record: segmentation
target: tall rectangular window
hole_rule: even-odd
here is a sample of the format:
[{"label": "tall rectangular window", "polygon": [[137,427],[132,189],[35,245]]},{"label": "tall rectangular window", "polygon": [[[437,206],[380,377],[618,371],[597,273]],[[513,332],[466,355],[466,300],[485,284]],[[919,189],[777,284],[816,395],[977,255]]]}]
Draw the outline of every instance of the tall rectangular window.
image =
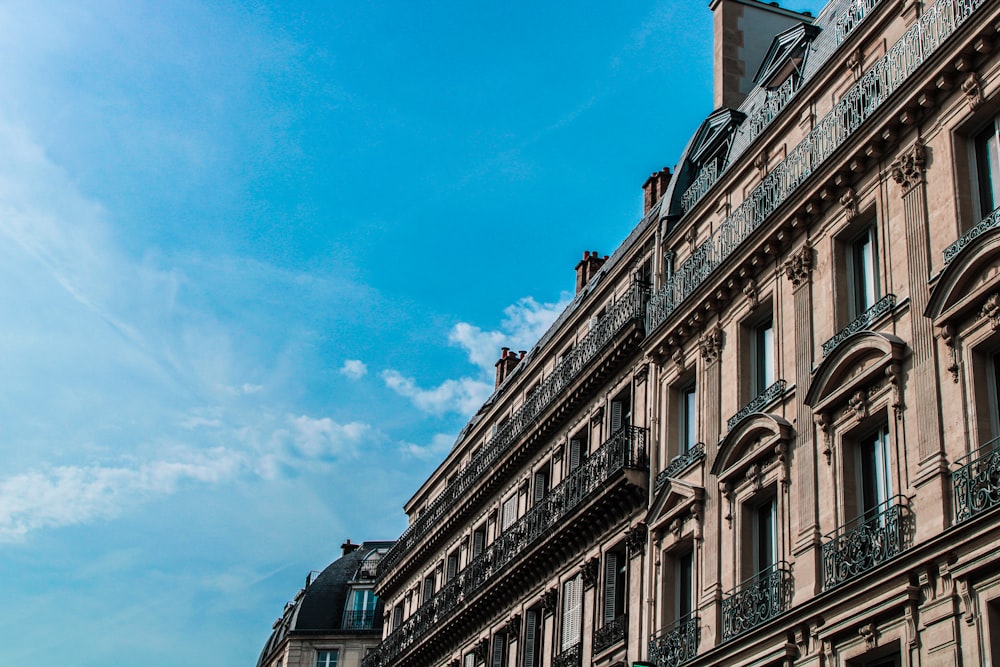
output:
[{"label": "tall rectangular window", "polygon": [[573,471],[580,467],[587,454],[587,438],[586,431],[581,431],[571,438],[569,444],[569,454],[568,458],[569,472]]},{"label": "tall rectangular window", "polygon": [[369,629],[373,627],[374,623],[374,617],[377,598],[373,590],[369,589],[356,589],[351,592],[351,597],[349,603],[348,612],[345,618],[344,627],[350,629]]},{"label": "tall rectangular window", "polygon": [[540,608],[529,609],[525,612],[522,663],[523,667],[540,667],[541,663],[542,629]]},{"label": "tall rectangular window", "polygon": [[394,607],[393,611],[392,622],[392,626],[393,630],[398,629],[402,625],[404,612],[403,603],[399,603]]},{"label": "tall rectangular window", "polygon": [[627,599],[627,574],[626,567],[627,561],[626,554],[622,551],[612,551],[605,554],[604,582],[603,597],[603,623],[607,624],[625,614]]},{"label": "tall rectangular window", "polygon": [[878,286],[877,257],[875,239],[875,230],[874,226],[869,226],[851,243],[847,255],[847,270],[849,298],[848,302],[849,318],[853,320],[861,315],[876,303],[879,297]]},{"label": "tall rectangular window", "polygon": [[757,573],[767,570],[775,565],[778,548],[777,543],[776,520],[776,503],[773,497],[758,505],[753,512],[754,560],[754,568]]},{"label": "tall rectangular window", "polygon": [[563,591],[561,651],[564,651],[572,647],[580,641],[582,624],[582,577],[578,576],[564,583]]},{"label": "tall rectangular window", "polygon": [[316,655],[316,660],[315,667],[337,667],[338,663],[339,652],[336,650],[330,650],[328,651],[318,651]]},{"label": "tall rectangular window", "polygon": [[992,439],[1000,438],[1000,352],[995,352],[989,356],[989,366],[987,380],[987,391],[989,403],[988,409],[989,413],[991,432]]},{"label": "tall rectangular window", "polygon": [[472,536],[472,557],[474,558],[480,555],[484,550],[486,543],[486,525],[481,525],[474,530]]},{"label": "tall rectangular window", "polygon": [[449,582],[456,577],[459,570],[459,555],[457,550],[448,555],[446,565],[446,582]]},{"label": "tall rectangular window", "polygon": [[493,636],[493,640],[490,667],[506,667],[507,661],[508,638],[506,633],[499,633]]},{"label": "tall rectangular window", "polygon": [[976,136],[974,141],[976,176],[976,183],[978,190],[979,218],[985,217],[1000,204],[1000,144],[998,144],[998,122],[1000,118],[992,119],[988,126]]},{"label": "tall rectangular window", "polygon": [[770,315],[764,320],[759,322],[751,331],[751,350],[750,369],[752,381],[752,393],[755,398],[775,382],[774,336],[773,319]]},{"label": "tall rectangular window", "polygon": [[549,490],[549,471],[547,467],[546,468],[535,472],[533,476],[533,503],[536,504],[545,498]]},{"label": "tall rectangular window", "polygon": [[435,578],[433,574],[424,579],[423,586],[423,603],[428,602],[433,596],[435,592]]},{"label": "tall rectangular window", "polygon": [[624,391],[611,401],[610,432],[613,435],[623,428],[628,428],[631,424],[631,402],[628,392]]},{"label": "tall rectangular window", "polygon": [[693,579],[693,552],[689,551],[675,558],[675,588],[676,592],[675,607],[675,620],[682,621],[688,618],[693,610],[693,596],[694,592]]},{"label": "tall rectangular window", "polygon": [[683,454],[689,451],[697,442],[697,401],[696,386],[693,382],[681,389],[679,393],[680,403],[678,413],[679,435],[679,449],[678,453]]},{"label": "tall rectangular window", "polygon": [[516,493],[502,504],[502,532],[507,530],[517,521],[517,503],[518,497]]},{"label": "tall rectangular window", "polygon": [[856,449],[858,480],[860,513],[865,514],[874,510],[889,499],[892,493],[889,453],[889,436],[887,428],[883,426],[868,436],[860,440]]}]

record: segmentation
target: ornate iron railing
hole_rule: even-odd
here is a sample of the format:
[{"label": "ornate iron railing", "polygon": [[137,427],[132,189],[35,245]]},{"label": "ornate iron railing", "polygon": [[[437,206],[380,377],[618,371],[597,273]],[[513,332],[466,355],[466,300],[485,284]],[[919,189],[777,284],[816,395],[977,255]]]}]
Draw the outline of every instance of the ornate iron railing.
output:
[{"label": "ornate iron railing", "polygon": [[578,377],[592,360],[627,326],[644,315],[649,289],[645,284],[635,283],[626,295],[609,308],[606,313],[552,371],[524,403],[456,476],[440,495],[430,502],[424,512],[405,530],[396,543],[382,558],[378,566],[378,574],[380,578],[390,569],[400,562],[406,553],[439,522],[450,509],[464,498],[471,487],[495,469],[496,463],[516,442],[520,435],[534,425],[535,418],[558,398],[570,383]]},{"label": "ornate iron railing", "polygon": [[822,557],[824,590],[828,590],[854,578],[894,558],[907,548],[908,530],[902,496],[897,496],[881,504],[826,536],[827,541],[822,544]]},{"label": "ornate iron railing", "polygon": [[868,329],[872,324],[894,308],[896,303],[896,295],[888,294],[865,311],[827,341],[822,344],[822,353],[824,357],[828,356],[845,340],[854,334]]},{"label": "ornate iron railing", "polygon": [[377,571],[377,567],[382,557],[369,557],[362,560],[359,564],[355,577],[356,580],[370,580],[375,578]]},{"label": "ornate iron railing", "polygon": [[869,119],[875,114],[895,91],[962,25],[984,4],[987,0],[936,0],[881,58],[844,95],[810,132],[748,195],[709,238],[697,247],[650,300],[647,307],[646,332],[651,332],[666,320],[677,306],[684,302],[736,249],[778,209],[780,205]]},{"label": "ornate iron railing", "polygon": [[667,466],[657,474],[655,481],[655,488],[659,488],[663,484],[670,478],[675,476],[695,463],[705,458],[705,446],[703,442],[698,442],[690,447],[686,452],[679,454],[671,459]]},{"label": "ornate iron railing", "polygon": [[685,617],[658,632],[650,639],[648,647],[648,661],[659,667],[676,667],[689,661],[697,656],[698,646],[700,639],[700,618],[696,615]]},{"label": "ornate iron railing", "polygon": [[554,657],[552,663],[553,667],[581,667],[582,663],[582,647],[580,642],[578,642]]},{"label": "ornate iron railing", "polygon": [[625,468],[646,469],[648,465],[645,428],[629,427],[620,430],[590,456],[574,471],[500,535],[435,595],[426,602],[363,660],[363,667],[384,667],[393,663],[399,654],[444,622],[467,600],[497,578],[510,571],[512,564],[532,547],[552,534],[564,519],[596,492],[600,491],[608,480]]},{"label": "ornate iron railing", "polygon": [[752,629],[761,625],[783,613],[790,605],[792,589],[792,581],[790,571],[786,563],[782,562],[760,572],[723,597],[721,605],[722,611],[722,641],[726,642]]},{"label": "ornate iron railing", "polygon": [[944,263],[948,265],[963,249],[969,245],[977,238],[988,231],[1000,227],[1000,208],[997,208],[958,239],[944,250],[943,255]]},{"label": "ornate iron railing", "polygon": [[681,198],[682,209],[686,212],[690,210],[711,188],[718,178],[719,172],[719,163],[722,158],[714,158],[702,166],[696,178],[684,193]]},{"label": "ornate iron railing", "polygon": [[960,467],[952,472],[953,491],[955,507],[955,523],[959,524],[1000,505],[1000,437],[957,461]]},{"label": "ornate iron railing", "polygon": [[786,388],[786,381],[781,378],[764,390],[735,414],[728,419],[727,424],[727,430],[730,431],[741,421],[748,416],[761,411],[767,406],[778,399],[783,396]]},{"label": "ornate iron railing", "polygon": [[626,637],[627,623],[627,615],[621,615],[594,631],[593,638],[593,648],[592,650],[595,654],[623,641]]},{"label": "ornate iron railing", "polygon": [[778,115],[787,105],[799,90],[803,81],[802,76],[792,75],[778,87],[768,91],[762,106],[746,117],[743,125],[746,129],[746,144],[753,142],[756,138]]},{"label": "ornate iron railing", "polygon": [[369,610],[355,610],[347,611],[344,616],[343,623],[344,629],[357,630],[374,629],[375,609]]},{"label": "ornate iron railing", "polygon": [[837,19],[835,27],[835,38],[838,45],[871,13],[874,8],[880,4],[881,0],[853,0],[850,5]]}]

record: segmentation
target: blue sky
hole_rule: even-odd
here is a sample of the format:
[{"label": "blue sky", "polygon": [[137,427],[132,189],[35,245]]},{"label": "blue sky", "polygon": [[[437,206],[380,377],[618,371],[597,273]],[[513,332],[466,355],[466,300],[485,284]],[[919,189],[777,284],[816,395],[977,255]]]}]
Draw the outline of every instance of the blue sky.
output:
[{"label": "blue sky", "polygon": [[[405,527],[401,506],[447,451],[467,417],[489,393],[499,346],[527,349],[570,298],[574,266],[585,249],[611,253],[641,216],[641,185],[650,172],[672,164],[711,106],[711,16],[705,2],[636,0],[628,3],[308,2],[0,2],[0,362],[0,664],[252,666],[275,618],[309,573],[337,557],[342,540],[392,539]],[[786,1],[786,7],[819,11],[820,0]]]}]

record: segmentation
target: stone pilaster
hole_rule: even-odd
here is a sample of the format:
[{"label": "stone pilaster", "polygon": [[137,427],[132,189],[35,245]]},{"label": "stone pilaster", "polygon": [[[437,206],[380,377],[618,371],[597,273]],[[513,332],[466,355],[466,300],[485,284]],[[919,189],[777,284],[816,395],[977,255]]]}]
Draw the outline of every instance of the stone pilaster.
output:
[{"label": "stone pilaster", "polygon": [[[703,588],[699,605],[703,625],[699,653],[703,652],[716,644],[720,626],[721,574],[722,559],[717,556],[720,552],[722,519],[725,502],[718,493],[708,492],[705,499],[705,517],[703,553],[711,556],[702,559],[703,574],[702,579]],[[704,333],[698,341],[702,359],[703,375],[701,395],[698,400],[701,407],[707,461],[714,461],[717,453],[721,427],[721,367],[725,336],[719,324]]]}]

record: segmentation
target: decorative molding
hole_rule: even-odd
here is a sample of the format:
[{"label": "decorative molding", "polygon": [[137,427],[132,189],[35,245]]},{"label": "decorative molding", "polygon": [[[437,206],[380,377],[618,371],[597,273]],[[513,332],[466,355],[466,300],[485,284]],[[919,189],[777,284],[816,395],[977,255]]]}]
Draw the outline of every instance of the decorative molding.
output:
[{"label": "decorative molding", "polygon": [[956,329],[952,323],[946,323],[939,328],[938,336],[949,349],[950,362],[946,369],[950,372],[953,382],[957,384],[959,380],[960,363],[958,357],[958,351]]},{"label": "decorative molding", "polygon": [[594,588],[597,584],[599,580],[599,569],[600,558],[595,556],[585,561],[581,569],[583,583],[584,589]]},{"label": "decorative molding", "polygon": [[910,147],[902,152],[893,162],[890,167],[891,176],[906,192],[917,184],[922,181],[926,162],[926,148],[922,139],[918,138]]},{"label": "decorative molding", "polygon": [[984,96],[981,81],[977,73],[973,71],[968,74],[961,84],[961,89],[971,110],[974,111],[980,107],[984,102]]},{"label": "decorative molding", "polygon": [[822,451],[826,459],[828,465],[832,465],[832,445],[831,422],[829,413],[825,412],[819,412],[814,414],[814,422],[824,436],[824,447]]},{"label": "decorative molding", "polygon": [[759,304],[759,296],[758,287],[754,278],[749,278],[743,288],[743,292],[749,300],[752,309],[756,309]]},{"label": "decorative molding", "polygon": [[753,161],[754,168],[757,168],[759,177],[763,178],[767,175],[768,171],[769,154],[766,148],[765,148],[756,155]]},{"label": "decorative molding", "polygon": [[683,347],[679,345],[674,347],[671,354],[671,358],[674,362],[678,372],[682,372],[685,367],[685,359]]},{"label": "decorative molding", "polygon": [[724,333],[721,326],[719,325],[708,331],[700,337],[698,343],[703,359],[708,363],[712,363],[719,360],[724,346]]},{"label": "decorative molding", "polygon": [[748,468],[745,474],[745,478],[751,485],[754,491],[757,492],[761,490],[763,482],[763,478],[761,466],[758,464],[751,464]]},{"label": "decorative molding", "polygon": [[961,607],[963,608],[963,619],[968,626],[975,626],[977,619],[977,614],[975,610],[975,603],[973,595],[972,588],[966,579],[958,579],[958,588]]},{"label": "decorative molding", "polygon": [[518,639],[520,632],[522,618],[520,614],[516,614],[507,620],[504,626],[504,632],[507,637],[509,643]]},{"label": "decorative molding", "polygon": [[603,405],[598,405],[595,409],[591,416],[591,424],[600,424],[603,419],[605,409]]},{"label": "decorative molding", "polygon": [[847,410],[854,413],[856,421],[861,422],[868,416],[868,402],[867,393],[863,390],[859,389],[852,394],[847,403]]},{"label": "decorative molding", "polygon": [[721,484],[721,490],[723,495],[728,501],[727,508],[727,512],[724,517],[729,527],[732,528],[733,521],[734,493],[733,487],[731,482],[725,482]]},{"label": "decorative molding", "polygon": [[886,367],[884,372],[888,380],[892,395],[890,406],[892,407],[894,415],[897,420],[902,418],[903,405],[902,391],[900,382],[901,368],[899,364],[893,363]]},{"label": "decorative molding", "polygon": [[702,531],[704,510],[702,505],[699,501],[691,505],[690,516],[693,521],[694,539],[698,541],[701,541],[703,537]]},{"label": "decorative molding", "polygon": [[485,663],[489,655],[489,639],[483,638],[474,646],[472,652],[476,657],[478,662]]},{"label": "decorative molding", "polygon": [[625,532],[625,544],[630,557],[633,558],[643,552],[646,544],[647,531],[647,527],[645,523],[640,523]]},{"label": "decorative molding", "polygon": [[552,587],[544,592],[541,597],[541,606],[544,612],[551,615],[557,611],[558,591],[556,587]]},{"label": "decorative molding", "polygon": [[982,319],[988,318],[990,321],[990,325],[993,331],[1000,329],[1000,292],[995,292],[987,296],[980,310],[979,317]]},{"label": "decorative molding", "polygon": [[853,220],[859,213],[859,200],[855,192],[852,188],[847,188],[841,197],[840,202],[844,210],[847,220]]},{"label": "decorative molding", "polygon": [[867,649],[871,650],[877,647],[878,633],[875,623],[868,623],[863,625],[859,629],[859,634],[865,641]]},{"label": "decorative molding", "polygon": [[810,280],[814,264],[814,253],[811,246],[811,242],[807,239],[801,248],[790,256],[785,262],[783,266],[786,276],[792,283],[796,287],[805,283]]},{"label": "decorative molding", "polygon": [[649,371],[649,363],[643,363],[638,366],[635,372],[634,376],[636,383],[645,383],[648,377]]}]

